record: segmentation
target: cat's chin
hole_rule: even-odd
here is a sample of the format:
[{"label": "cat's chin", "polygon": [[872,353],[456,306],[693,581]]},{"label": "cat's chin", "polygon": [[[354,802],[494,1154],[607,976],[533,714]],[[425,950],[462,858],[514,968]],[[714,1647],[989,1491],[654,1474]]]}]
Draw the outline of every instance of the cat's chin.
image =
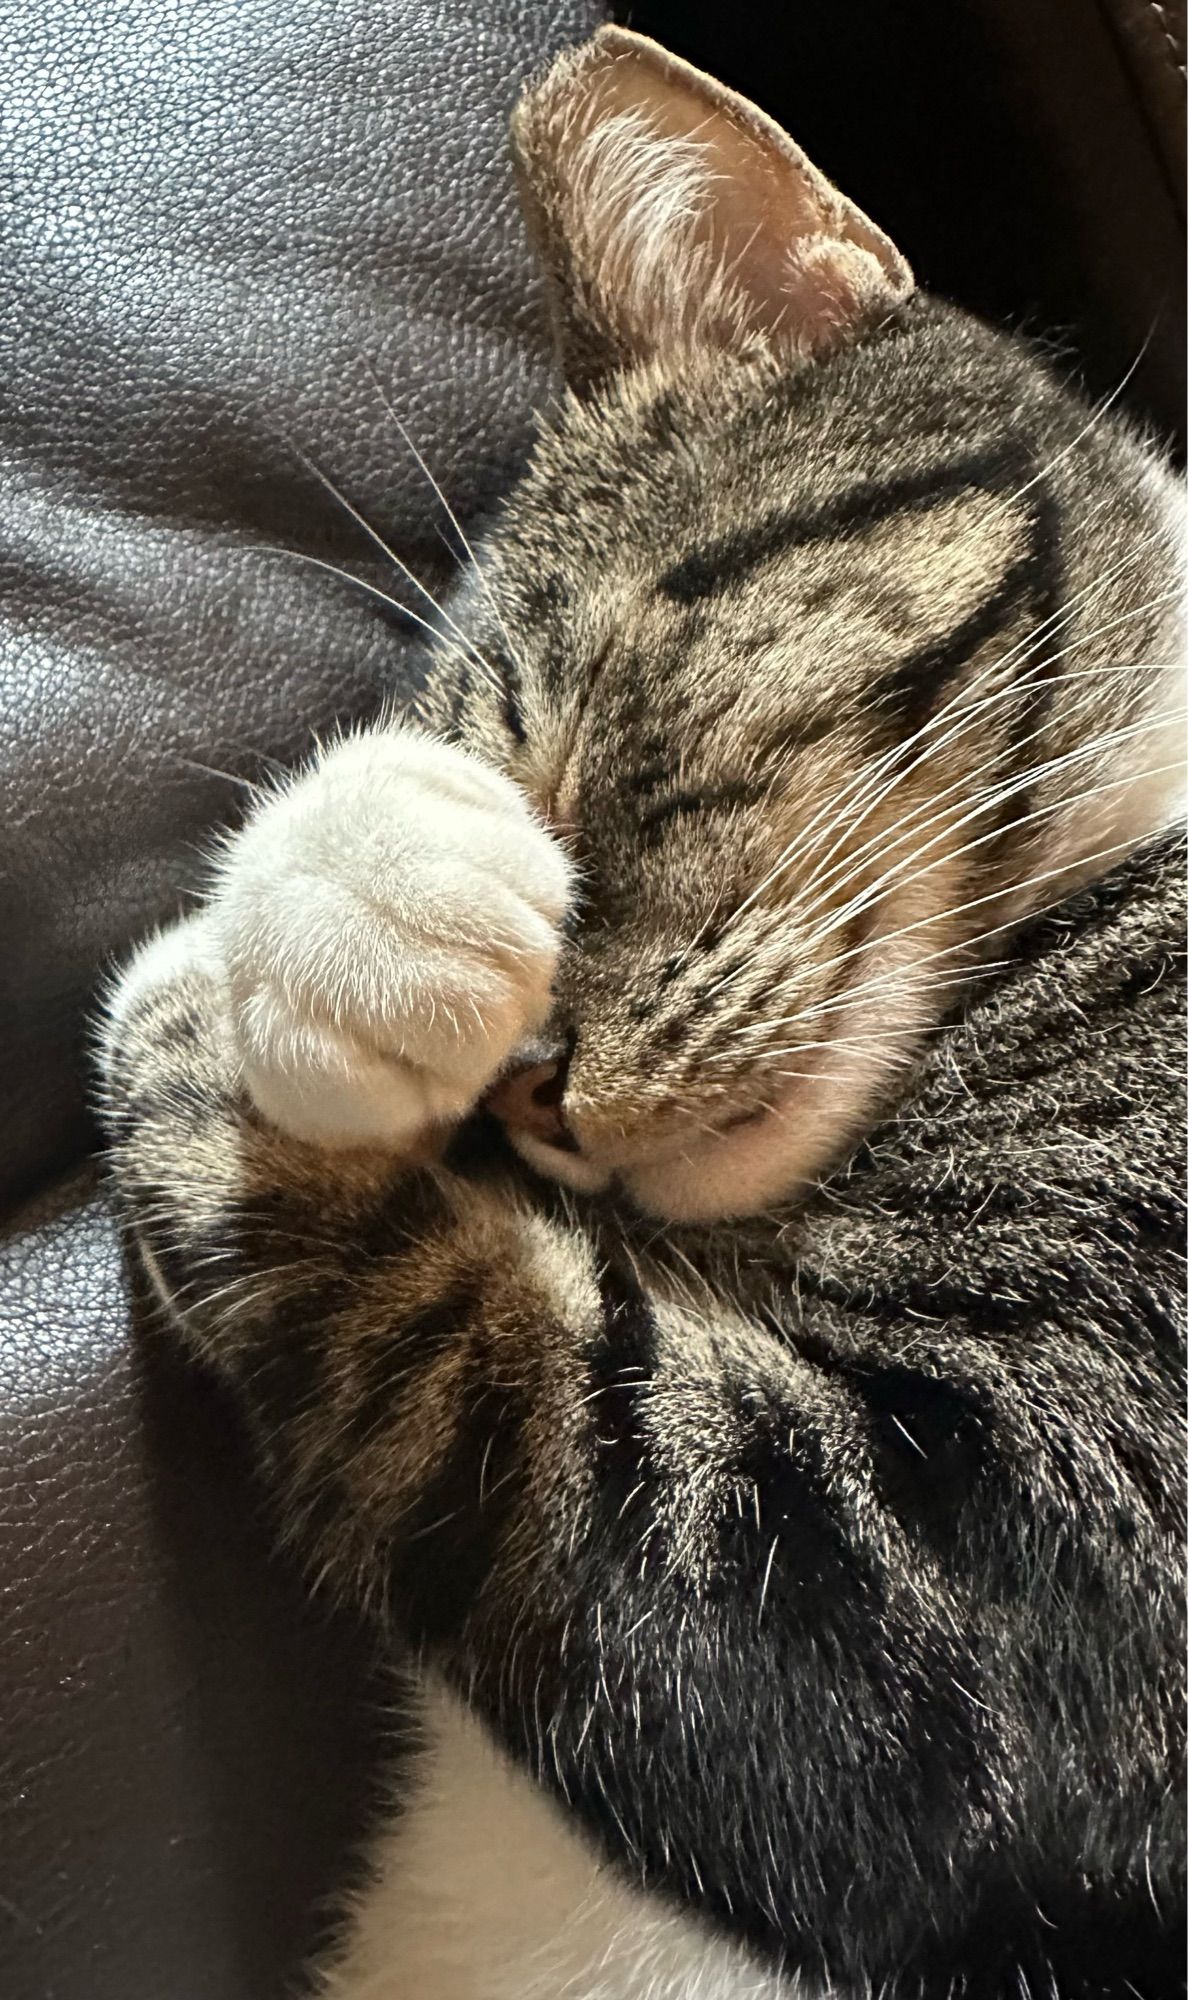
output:
[{"label": "cat's chin", "polygon": [[708,1223],[754,1215],[799,1196],[844,1146],[846,1134],[844,1122],[812,1119],[812,1132],[791,1129],[785,1116],[771,1111],[732,1131],[709,1136],[677,1154],[641,1164],[621,1176],[623,1188],[635,1206],[652,1217],[678,1223]]}]

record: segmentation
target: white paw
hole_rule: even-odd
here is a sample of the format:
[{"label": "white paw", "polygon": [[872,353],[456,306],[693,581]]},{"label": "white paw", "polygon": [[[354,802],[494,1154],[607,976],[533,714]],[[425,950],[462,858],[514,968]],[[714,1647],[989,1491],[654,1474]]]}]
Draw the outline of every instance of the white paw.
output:
[{"label": "white paw", "polygon": [[510,781],[453,748],[411,731],[392,730],[353,737],[322,756],[313,770],[263,806],[230,845],[209,912],[212,936],[227,977],[247,1088],[262,1114],[292,1135],[326,1145],[405,1145],[431,1125],[457,1120],[469,1110],[521,1040],[546,1020],[558,947],[557,927],[570,897],[570,865]]}]

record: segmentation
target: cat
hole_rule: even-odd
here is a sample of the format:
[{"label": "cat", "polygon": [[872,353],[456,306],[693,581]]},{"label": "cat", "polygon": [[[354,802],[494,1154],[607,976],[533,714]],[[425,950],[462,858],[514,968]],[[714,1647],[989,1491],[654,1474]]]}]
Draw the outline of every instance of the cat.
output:
[{"label": "cat", "polygon": [[317,1990],[338,2000],[783,2000],[793,1995],[1166,1995],[1179,1989],[1179,1539],[1177,943],[1182,930],[1180,492],[1151,445],[1105,410],[1090,410],[1023,344],[920,292],[902,255],[755,106],[617,27],[561,57],[517,106],[512,143],[526,216],[548,278],[566,394],[447,605],[420,707],[342,736],[228,836],[206,904],[142,946],[109,995],[100,1048],[112,1162],[140,1259],[178,1337],[236,1388],[289,1537],[317,1583],[349,1597],[420,1662],[420,1772]]}]

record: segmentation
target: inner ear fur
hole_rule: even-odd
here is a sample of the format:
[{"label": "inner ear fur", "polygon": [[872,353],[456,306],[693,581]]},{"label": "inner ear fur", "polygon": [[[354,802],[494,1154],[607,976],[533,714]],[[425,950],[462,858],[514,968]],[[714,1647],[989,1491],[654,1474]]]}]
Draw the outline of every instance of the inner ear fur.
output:
[{"label": "inner ear fur", "polygon": [[513,117],[512,139],[525,213],[549,279],[561,361],[571,381],[580,388],[614,368],[692,345],[744,354],[768,347],[798,358],[814,358],[861,334],[909,295],[915,285],[909,266],[884,233],[822,174],[779,126],[753,104],[636,33],[608,26],[576,50],[566,52],[522,99]]}]

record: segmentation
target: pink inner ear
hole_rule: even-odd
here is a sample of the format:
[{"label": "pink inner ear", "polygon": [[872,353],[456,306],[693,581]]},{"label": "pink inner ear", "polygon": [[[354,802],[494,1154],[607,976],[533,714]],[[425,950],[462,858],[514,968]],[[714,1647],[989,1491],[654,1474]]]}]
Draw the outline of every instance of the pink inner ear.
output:
[{"label": "pink inner ear", "polygon": [[[664,140],[691,142],[703,151],[706,171],[705,199],[695,216],[673,215],[673,255],[699,250],[725,269],[740,305],[738,329],[786,339],[801,352],[819,352],[908,295],[914,285],[909,266],[882,232],[829,182],[773,121],[745,100],[640,37],[618,29],[603,31],[596,46],[605,53],[578,84],[578,103],[570,105],[569,135],[577,139],[624,113],[635,113],[662,149]],[[597,266],[598,219],[588,241]],[[608,223],[614,221],[614,188],[605,210]]]},{"label": "pink inner ear", "polygon": [[784,261],[781,288],[790,325],[803,330],[806,348],[812,352],[825,350],[855,325],[870,323],[895,302],[895,294],[889,294],[885,272],[874,252],[855,243],[824,237],[811,237],[793,245]]}]

